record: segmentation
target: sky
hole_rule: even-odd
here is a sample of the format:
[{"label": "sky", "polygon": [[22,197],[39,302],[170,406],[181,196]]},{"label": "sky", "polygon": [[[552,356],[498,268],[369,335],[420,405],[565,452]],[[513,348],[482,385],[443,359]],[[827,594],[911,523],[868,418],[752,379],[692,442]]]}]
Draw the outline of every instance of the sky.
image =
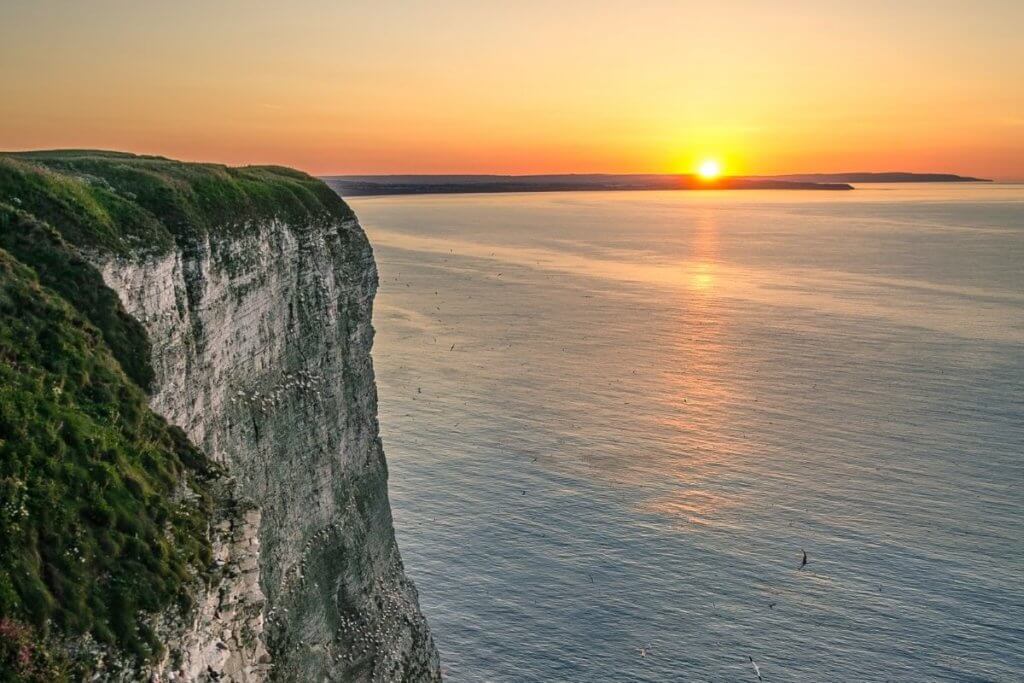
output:
[{"label": "sky", "polygon": [[1024,0],[804,2],[533,0],[340,1],[336,0],[162,2],[3,0],[0,9],[0,149],[105,148],[232,164],[269,163],[293,166],[315,174],[430,173],[692,172],[704,158],[719,159],[726,174],[865,171],[934,171],[1024,181]]}]

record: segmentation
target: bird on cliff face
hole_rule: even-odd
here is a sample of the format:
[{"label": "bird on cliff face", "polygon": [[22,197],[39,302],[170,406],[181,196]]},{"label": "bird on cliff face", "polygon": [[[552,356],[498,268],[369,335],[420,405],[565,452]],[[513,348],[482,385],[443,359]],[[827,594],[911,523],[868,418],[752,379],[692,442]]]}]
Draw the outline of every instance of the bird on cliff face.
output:
[{"label": "bird on cliff face", "polygon": [[799,568],[801,571],[808,563],[808,557],[806,551],[802,549],[802,559],[801,564]]}]

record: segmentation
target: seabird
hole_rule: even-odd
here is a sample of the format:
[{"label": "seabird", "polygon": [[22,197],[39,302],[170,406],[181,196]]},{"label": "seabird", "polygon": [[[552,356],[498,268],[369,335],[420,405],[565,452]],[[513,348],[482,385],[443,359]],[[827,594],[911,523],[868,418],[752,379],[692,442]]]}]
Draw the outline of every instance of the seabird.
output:
[{"label": "seabird", "polygon": [[808,557],[806,551],[802,549],[802,560],[799,569],[801,569],[808,564]]},{"label": "seabird", "polygon": [[752,658],[752,657],[748,655],[748,658],[753,667],[759,681],[763,681],[759,668],[756,662]]}]

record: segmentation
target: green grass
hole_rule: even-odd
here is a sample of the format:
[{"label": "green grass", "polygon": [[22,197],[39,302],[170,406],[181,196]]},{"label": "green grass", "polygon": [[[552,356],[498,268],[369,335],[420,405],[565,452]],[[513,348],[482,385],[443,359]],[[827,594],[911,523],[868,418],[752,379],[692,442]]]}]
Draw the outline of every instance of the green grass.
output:
[{"label": "green grass", "polygon": [[60,295],[100,330],[106,343],[128,376],[141,387],[148,390],[153,378],[153,372],[149,362],[150,346],[144,327],[126,312],[115,292],[105,286],[101,276],[91,264],[86,261],[50,226],[9,205],[0,203],[0,246],[20,262],[32,268],[42,283]]},{"label": "green grass", "polygon": [[295,170],[272,166],[228,167],[222,165],[184,163],[158,157],[107,152],[63,151],[0,154],[0,199],[55,227],[67,241],[79,247],[99,248],[120,254],[145,252],[164,253],[177,241],[180,245],[214,232],[244,233],[254,220],[280,219],[298,227],[329,224],[353,215],[342,199],[319,180]]},{"label": "green grass", "polygon": [[[139,617],[184,599],[184,585],[211,561],[206,529],[212,503],[206,492],[209,479],[216,474],[204,455],[189,444],[181,430],[169,426],[149,409],[144,392],[127,377],[107,347],[99,330],[55,293],[41,285],[33,271],[0,250],[0,617],[33,629],[42,642],[52,631],[61,634],[91,633],[96,639],[148,659],[161,647]],[[184,479],[199,495],[179,502],[176,492]]]}]

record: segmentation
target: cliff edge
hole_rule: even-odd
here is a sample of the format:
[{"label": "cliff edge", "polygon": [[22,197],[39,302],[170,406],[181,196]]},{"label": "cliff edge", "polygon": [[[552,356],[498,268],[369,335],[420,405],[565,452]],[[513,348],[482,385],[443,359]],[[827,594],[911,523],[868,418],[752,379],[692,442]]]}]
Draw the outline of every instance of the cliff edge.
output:
[{"label": "cliff edge", "polygon": [[[66,514],[64,545],[90,541],[75,573],[62,570],[69,558],[45,553],[46,525],[26,523],[20,507],[8,516],[20,533],[0,546],[0,656],[25,679],[39,671],[95,671],[108,678],[241,681],[276,680],[411,681],[440,679],[437,654],[395,543],[387,494],[387,472],[377,426],[371,315],[377,277],[372,250],[353,213],[328,186],[300,172],[274,167],[233,168],[106,152],[68,151],[0,155],[0,274],[68,314],[67,328],[85,335],[80,354],[95,353],[112,377],[107,383],[142,415],[129,425],[113,399],[92,396],[93,375],[81,372],[39,379],[30,373],[67,350],[67,344],[49,343],[33,364],[16,341],[22,305],[13,303],[0,310],[10,341],[0,348],[0,368],[53,403],[53,386],[77,386],[84,398],[72,407],[118,439],[120,461],[103,456],[105,445],[81,436],[73,447],[81,462],[60,494],[76,502]],[[51,424],[47,405],[29,410],[0,393],[0,484],[24,501],[25,516],[41,515],[53,457],[44,451],[72,439]],[[124,605],[115,618],[95,602],[96,590],[78,584],[137,587],[158,584],[154,597]],[[14,433],[48,435],[17,461],[7,458]],[[88,513],[88,500],[100,489],[124,504],[108,516]],[[150,525],[134,531],[126,518],[145,511]],[[65,610],[64,595],[80,595],[82,610]],[[152,552],[174,566],[145,569]],[[76,476],[101,484],[77,487]],[[122,534],[104,546],[97,537]]]}]

